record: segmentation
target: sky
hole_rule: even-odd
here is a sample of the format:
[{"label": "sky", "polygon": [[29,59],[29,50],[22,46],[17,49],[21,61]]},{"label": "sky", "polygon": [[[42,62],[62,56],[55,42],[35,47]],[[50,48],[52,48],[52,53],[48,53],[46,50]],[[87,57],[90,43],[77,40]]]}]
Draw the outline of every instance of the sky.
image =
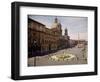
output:
[{"label": "sky", "polygon": [[41,15],[29,15],[29,18],[33,19],[45,25],[46,25],[47,28],[51,28],[51,27],[53,23],[55,18],[57,17],[58,21],[61,23],[62,27],[62,33],[64,36],[64,31],[67,27],[68,31],[68,35],[70,36],[70,40],[71,39],[77,40],[78,39],[78,35],[79,33],[79,38],[82,40],[87,40],[88,38],[88,32],[87,34],[88,30],[88,18],[86,17],[78,17],[72,16],[74,17],[70,16],[55,16]]}]

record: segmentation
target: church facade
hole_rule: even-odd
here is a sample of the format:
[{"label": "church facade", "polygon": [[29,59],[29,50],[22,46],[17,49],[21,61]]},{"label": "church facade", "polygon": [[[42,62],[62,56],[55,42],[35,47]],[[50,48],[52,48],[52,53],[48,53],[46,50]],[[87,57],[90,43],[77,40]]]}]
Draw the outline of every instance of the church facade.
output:
[{"label": "church facade", "polygon": [[57,50],[66,48],[70,46],[70,42],[68,41],[70,41],[70,37],[68,35],[68,31],[69,30],[65,29],[65,33],[66,34],[62,35],[62,27],[61,22],[60,24],[57,18],[55,18],[53,23],[51,27],[52,28],[47,28],[46,25],[43,24],[37,21],[30,18],[28,18],[28,54],[32,54],[31,52],[47,53],[54,52],[52,51],[57,51]]}]

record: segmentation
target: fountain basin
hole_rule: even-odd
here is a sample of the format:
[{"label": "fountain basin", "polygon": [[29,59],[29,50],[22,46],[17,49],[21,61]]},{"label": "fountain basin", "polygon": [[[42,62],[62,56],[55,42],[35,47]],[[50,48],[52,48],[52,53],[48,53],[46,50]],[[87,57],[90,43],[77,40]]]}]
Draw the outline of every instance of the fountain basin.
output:
[{"label": "fountain basin", "polygon": [[74,59],[76,56],[72,54],[61,54],[59,55],[54,55],[50,57],[51,60],[58,61],[64,61]]}]

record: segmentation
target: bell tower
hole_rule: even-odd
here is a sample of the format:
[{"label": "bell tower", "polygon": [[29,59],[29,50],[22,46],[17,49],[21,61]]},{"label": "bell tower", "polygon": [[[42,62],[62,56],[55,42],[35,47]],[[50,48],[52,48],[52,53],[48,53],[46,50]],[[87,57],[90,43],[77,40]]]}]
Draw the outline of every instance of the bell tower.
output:
[{"label": "bell tower", "polygon": [[64,36],[65,35],[68,36],[68,31],[66,27],[65,32]]}]

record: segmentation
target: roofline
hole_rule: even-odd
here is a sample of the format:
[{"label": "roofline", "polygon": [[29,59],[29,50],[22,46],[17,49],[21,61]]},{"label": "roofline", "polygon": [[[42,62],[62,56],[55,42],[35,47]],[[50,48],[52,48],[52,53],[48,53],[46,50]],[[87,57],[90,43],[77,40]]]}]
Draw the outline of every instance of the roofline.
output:
[{"label": "roofline", "polygon": [[45,25],[31,18],[28,18],[28,20],[30,20],[42,25],[45,26]]}]

